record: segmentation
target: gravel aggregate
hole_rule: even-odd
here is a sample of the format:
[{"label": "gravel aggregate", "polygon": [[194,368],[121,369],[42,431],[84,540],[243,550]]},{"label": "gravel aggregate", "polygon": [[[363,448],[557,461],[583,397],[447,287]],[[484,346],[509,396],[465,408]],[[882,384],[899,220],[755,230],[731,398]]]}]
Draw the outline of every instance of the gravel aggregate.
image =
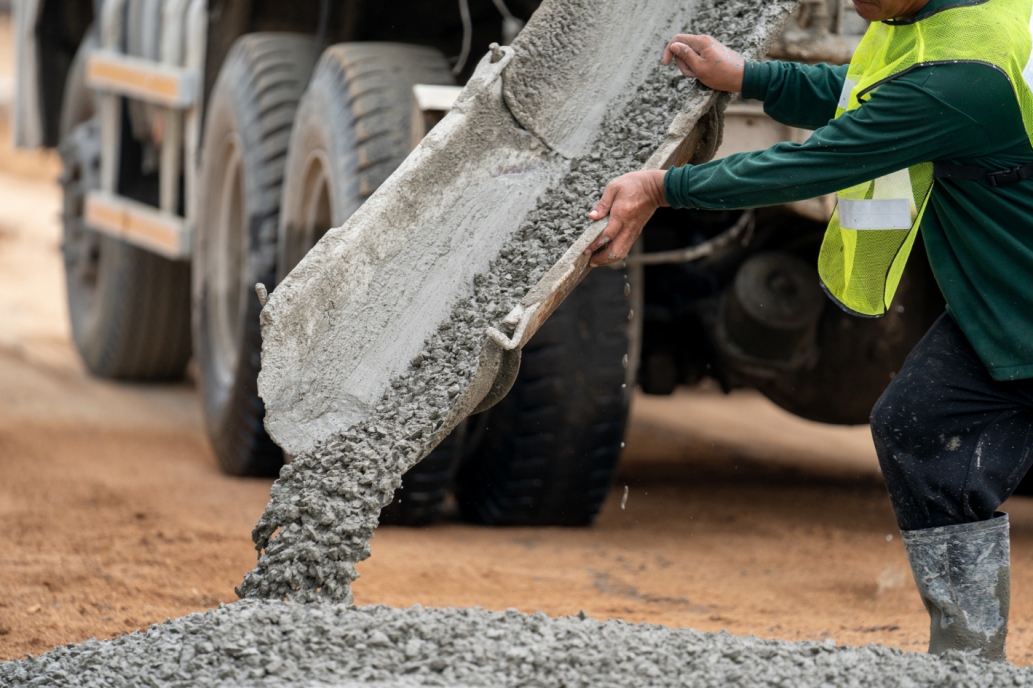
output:
[{"label": "gravel aggregate", "polygon": [[833,641],[795,643],[577,617],[551,618],[542,613],[492,612],[476,609],[409,609],[245,600],[112,639],[59,647],[39,657],[0,664],[0,685],[21,686],[366,686],[400,688],[423,686],[606,688],[655,686],[912,687],[966,687],[1023,685],[1033,680],[1030,670],[955,654],[942,658],[871,645],[861,648],[837,647]]}]

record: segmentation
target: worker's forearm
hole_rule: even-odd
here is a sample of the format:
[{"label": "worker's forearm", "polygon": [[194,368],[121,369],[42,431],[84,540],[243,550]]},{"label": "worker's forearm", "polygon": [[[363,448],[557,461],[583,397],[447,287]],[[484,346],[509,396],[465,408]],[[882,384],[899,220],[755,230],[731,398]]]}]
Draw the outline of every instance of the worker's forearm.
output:
[{"label": "worker's forearm", "polygon": [[[762,151],[738,154],[697,166],[670,169],[664,181],[666,199],[674,208],[739,208],[781,204],[834,192],[921,162],[958,157],[986,143],[986,131],[966,116],[937,105],[937,101],[925,98],[919,85],[900,80],[885,85],[864,107],[846,114],[818,130],[803,144],[785,142]],[[925,113],[940,110],[941,117],[929,117]]]},{"label": "worker's forearm", "polygon": [[834,117],[847,70],[847,65],[834,67],[826,64],[810,65],[788,62],[771,61],[767,62],[748,62],[745,67],[742,92],[743,98],[763,101],[765,113],[780,123],[807,129],[816,129],[823,126]]},{"label": "worker's forearm", "polygon": [[859,147],[849,150],[838,150],[825,146],[808,146],[786,142],[763,151],[738,154],[702,165],[674,168],[667,173],[664,182],[666,198],[672,207],[722,209],[756,207],[782,204],[824,195],[870,180],[927,159],[922,151],[906,154],[902,151],[863,150]]},{"label": "worker's forearm", "polygon": [[[867,180],[876,175],[866,173],[843,176],[854,166],[842,158],[824,154],[816,150],[801,150],[791,143],[784,143],[764,151],[736,154],[718,161],[695,166],[689,165],[669,170],[664,179],[665,196],[672,207],[695,209],[724,209],[757,207],[782,204],[823,195]],[[833,172],[825,175],[825,169]]]}]

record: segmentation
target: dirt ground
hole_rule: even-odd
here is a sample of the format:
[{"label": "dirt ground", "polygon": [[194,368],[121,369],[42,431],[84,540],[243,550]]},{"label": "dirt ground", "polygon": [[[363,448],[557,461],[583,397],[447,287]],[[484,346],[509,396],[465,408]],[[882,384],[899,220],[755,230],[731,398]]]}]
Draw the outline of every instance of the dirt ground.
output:
[{"label": "dirt ground", "polygon": [[[924,649],[928,621],[913,587],[866,428],[829,427],[798,420],[750,392],[725,396],[708,387],[663,398],[636,396],[619,478],[596,526],[586,529],[487,529],[451,521],[426,529],[380,528],[354,589],[358,604],[471,606],[622,619],[788,639],[833,639],[842,644],[880,643],[912,650]],[[6,115],[0,106],[0,521],[4,540],[0,562],[0,660],[40,653],[59,644],[109,637],[235,599],[233,588],[256,560],[249,533],[266,503],[270,481],[231,479],[220,474],[205,441],[193,385],[116,385],[86,376],[68,339],[59,248],[57,164],[53,156],[9,151]],[[1013,520],[1013,601],[1010,657],[1020,665],[1033,664],[1033,501],[1015,498],[1005,506]],[[0,16],[0,81],[9,73],[7,26]],[[625,509],[620,506],[625,484],[629,490]]]}]

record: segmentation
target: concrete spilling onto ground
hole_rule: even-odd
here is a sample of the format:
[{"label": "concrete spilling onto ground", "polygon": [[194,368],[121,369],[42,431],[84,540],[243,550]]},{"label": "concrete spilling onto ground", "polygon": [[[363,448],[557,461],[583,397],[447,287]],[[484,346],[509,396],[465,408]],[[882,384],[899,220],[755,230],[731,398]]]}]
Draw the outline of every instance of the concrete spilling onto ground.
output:
[{"label": "concrete spilling onto ground", "polygon": [[0,684],[25,686],[268,685],[413,687],[418,686],[514,686],[613,687],[670,686],[840,686],[884,688],[891,686],[1011,686],[1033,681],[1033,672],[1004,663],[991,663],[959,655],[943,659],[876,646],[858,648],[836,647],[832,641],[795,643],[574,617],[562,618],[474,609],[404,609],[246,600],[168,622],[116,639],[60,647],[38,658],[0,664]]},{"label": "concrete spilling onto ground", "polygon": [[[658,61],[664,44],[660,39],[630,94],[621,94],[622,107],[599,115],[598,135],[588,142],[578,140],[575,132],[527,113],[528,122],[542,137],[560,142],[557,147],[585,153],[568,158],[555,151],[542,155],[542,165],[561,164],[567,171],[544,192],[484,271],[473,276],[469,291],[440,321],[434,320],[434,331],[362,420],[348,424],[363,405],[353,400],[320,401],[320,378],[336,380],[325,394],[340,394],[350,377],[335,377],[342,360],[350,361],[357,345],[345,346],[333,331],[315,340],[302,334],[327,324],[325,303],[337,301],[320,290],[336,287],[335,271],[349,252],[334,249],[334,241],[350,241],[348,234],[326,238],[273,295],[263,315],[263,377],[259,390],[274,390],[291,395],[289,404],[265,393],[273,435],[294,457],[272,489],[271,501],[253,533],[260,560],[237,591],[242,598],[351,601],[350,583],[356,578],[355,563],[369,557],[369,545],[381,507],[390,502],[403,474],[429,452],[462,416],[456,409],[477,368],[489,325],[496,325],[587,228],[587,214],[611,178],[641,167],[663,143],[670,124],[679,111],[703,114],[715,95]],[[545,4],[513,47],[528,60],[513,63],[514,78],[506,82],[506,89],[534,93],[535,109],[550,99],[537,92],[566,88],[571,72],[562,68],[585,51],[560,39],[549,17],[575,34],[595,32],[575,24],[591,24],[598,4],[593,0]],[[678,5],[665,16],[692,16],[691,30],[712,34],[749,58],[762,57],[771,38],[778,33],[794,3],[751,0],[708,0]],[[342,337],[373,330],[389,304],[364,307],[359,322],[348,322]],[[311,381],[302,369],[317,348],[319,352]],[[651,30],[665,37],[688,27],[664,25]],[[712,153],[717,137],[712,131],[700,146]],[[575,96],[569,91],[550,107],[561,108]],[[409,320],[398,324],[399,332],[426,324]],[[509,121],[515,140],[531,135]],[[313,444],[297,432],[300,427],[321,438]],[[541,83],[527,76],[528,65],[541,72]],[[338,418],[341,425],[325,435],[330,418]],[[506,92],[507,103],[523,102],[522,96]],[[523,154],[538,144],[536,139],[523,143]],[[369,292],[392,288],[394,284],[363,288]],[[304,404],[313,414],[299,414]],[[339,374],[355,376],[353,368]]]}]

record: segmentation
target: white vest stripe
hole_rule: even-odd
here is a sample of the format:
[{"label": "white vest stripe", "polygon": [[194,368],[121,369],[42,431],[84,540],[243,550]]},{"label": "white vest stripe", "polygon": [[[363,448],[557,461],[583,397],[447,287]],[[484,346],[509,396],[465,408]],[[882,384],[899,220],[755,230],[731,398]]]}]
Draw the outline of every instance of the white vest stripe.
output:
[{"label": "white vest stripe", "polygon": [[846,229],[857,230],[909,230],[912,225],[910,202],[906,199],[853,200],[839,197],[838,201],[840,226]]},{"label": "white vest stripe", "polygon": [[850,96],[853,90],[856,86],[857,82],[845,77],[838,105],[838,107],[845,110],[848,109]]}]

